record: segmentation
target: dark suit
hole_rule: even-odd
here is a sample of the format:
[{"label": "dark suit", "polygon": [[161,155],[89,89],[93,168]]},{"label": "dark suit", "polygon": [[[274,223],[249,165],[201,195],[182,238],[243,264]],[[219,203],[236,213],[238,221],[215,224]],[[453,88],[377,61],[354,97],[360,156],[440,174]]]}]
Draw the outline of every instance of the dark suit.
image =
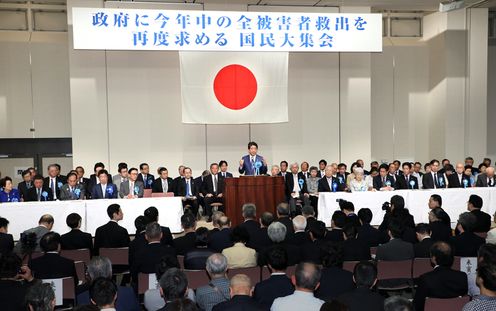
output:
[{"label": "dark suit", "polygon": [[418,281],[418,287],[414,299],[415,311],[424,311],[425,297],[438,298],[455,298],[455,297],[467,295],[468,289],[467,275],[463,272],[453,270],[447,267],[438,266],[432,271],[426,273],[421,276]]},{"label": "dark suit", "polygon": [[430,249],[433,244],[435,242],[432,238],[428,237],[418,243],[414,244],[414,248],[415,258],[430,258]]},{"label": "dark suit", "polygon": [[[213,175],[209,175],[203,179],[201,191],[203,193],[207,217],[212,215],[212,208],[211,204],[216,203],[220,203],[224,204],[224,197],[218,197],[218,195],[224,193],[224,186],[225,188],[224,182],[225,178],[221,175],[217,173],[217,186],[214,192],[214,188]],[[211,197],[207,197],[208,193],[212,195]]]},{"label": "dark suit", "polygon": [[149,243],[142,248],[139,253],[135,254],[135,256],[130,267],[131,274],[134,281],[137,282],[138,273],[155,273],[157,270],[157,266],[160,262],[162,257],[167,255],[175,257],[176,253],[175,249],[169,246],[164,246],[159,242],[154,243]]},{"label": "dark suit", "polygon": [[107,183],[106,188],[105,194],[103,194],[101,184],[96,184],[92,189],[91,194],[91,198],[94,199],[116,199],[118,196],[118,192],[117,187],[113,184]]},{"label": "dark suit", "polygon": [[461,181],[460,183],[460,178],[458,174],[456,172],[448,176],[449,186],[449,188],[463,188],[470,187],[471,185],[471,183],[470,176],[468,176],[462,173],[461,176]]},{"label": "dark suit", "polygon": [[325,238],[326,241],[333,242],[340,242],[344,240],[343,233],[343,231],[344,230],[335,228],[329,231],[327,231]]},{"label": "dark suit", "polygon": [[21,282],[14,280],[0,280],[0,310],[17,311],[25,311],[30,309],[26,305],[25,299],[28,289],[33,285],[37,284],[39,282],[35,280],[31,282]]},{"label": "dark suit", "polygon": [[423,189],[445,188],[447,187],[447,182],[446,177],[443,173],[439,172],[437,172],[437,183],[436,185],[435,179],[432,172],[431,173],[425,174],[423,175],[422,179],[422,183]]},{"label": "dark suit", "polygon": [[491,216],[488,214],[484,212],[479,209],[475,209],[471,211],[472,214],[476,216],[477,221],[473,231],[474,232],[482,233],[482,232],[486,233],[490,230],[491,226]]},{"label": "dark suit", "polygon": [[32,271],[35,278],[40,279],[50,279],[68,277],[74,277],[74,284],[77,285],[78,283],[78,279],[74,263],[74,261],[63,257],[56,253],[46,253],[42,256],[31,260],[29,265]]},{"label": "dark suit", "polygon": [[297,264],[301,262],[302,258],[302,250],[300,247],[283,242],[281,243],[273,243],[272,245],[265,248],[261,250],[258,254],[257,262],[259,266],[267,265],[267,255],[270,250],[274,247],[281,247],[286,250],[288,257],[288,266],[292,266]]},{"label": "dark suit", "polygon": [[260,223],[255,220],[249,219],[247,220],[246,220],[238,226],[243,228],[247,230],[248,233],[250,238],[248,244],[247,242],[247,247],[251,248],[256,249],[256,248],[254,237],[259,234],[258,233],[260,230]]},{"label": "dark suit", "polygon": [[[175,188],[175,196],[186,197],[187,195],[187,182],[185,178],[182,178],[177,181],[177,183],[174,188]],[[184,200],[183,201],[183,207],[187,206],[185,205],[190,205],[192,210],[192,214],[196,215],[198,211],[198,199],[196,198],[194,199],[189,197]],[[198,197],[198,195],[200,188],[197,186],[195,181],[191,178],[187,181],[190,183],[190,192],[191,190],[190,196]]]},{"label": "dark suit", "polygon": [[386,175],[385,180],[379,175],[373,177],[373,188],[377,190],[378,191],[382,188],[386,187],[388,182],[391,187],[395,188],[395,181],[392,175],[387,174],[389,175]]},{"label": "dark suit", "polygon": [[286,198],[290,206],[291,211],[299,214],[302,212],[295,210],[297,209],[296,204],[296,200],[300,200],[303,201],[303,205],[309,205],[310,203],[309,197],[304,195],[308,193],[306,179],[298,173],[296,176],[298,181],[297,189],[299,189],[299,196],[295,198],[292,196],[295,184],[294,183],[294,176],[291,172],[285,180],[285,186]]},{"label": "dark suit", "polygon": [[231,238],[231,229],[229,228],[225,228],[223,229],[218,231],[212,234],[209,239],[209,248],[219,253],[220,253],[226,248],[232,247],[233,245]]},{"label": "dark suit", "polygon": [[[51,190],[50,189],[43,186],[40,190],[41,192],[39,200],[38,198],[37,189],[34,187],[30,188],[28,191],[27,195],[27,199],[24,200],[27,201],[53,201],[53,195]],[[46,193],[46,196],[43,196],[43,193]]]},{"label": "dark suit", "polygon": [[96,229],[95,235],[94,246],[95,254],[98,254],[100,248],[115,248],[128,247],[130,242],[128,231],[123,227],[119,226],[117,222],[113,221],[109,221],[108,223]]},{"label": "dark suit", "polygon": [[396,239],[391,239],[388,243],[378,246],[376,256],[376,260],[392,261],[396,261],[412,259],[414,258],[414,249],[412,244],[404,241],[400,239],[394,238]]},{"label": "dark suit", "polygon": [[[86,194],[90,197],[88,198],[92,198],[93,190],[94,187],[100,184],[97,184],[97,178],[96,174],[91,174],[89,179],[86,184]],[[108,184],[112,184],[113,182],[112,176],[109,174],[107,174],[107,182]]]},{"label": "dark suit", "polygon": [[1,233],[0,231],[0,255],[9,253],[13,250],[14,246],[14,242],[13,237],[11,234],[5,233]]},{"label": "dark suit", "polygon": [[190,270],[205,270],[206,268],[206,262],[209,256],[213,254],[214,254],[214,252],[208,248],[201,248],[197,247],[195,248],[190,250],[185,254],[184,259],[184,268]]},{"label": "dark suit", "polygon": [[449,242],[450,239],[452,235],[452,231],[451,227],[442,221],[440,220],[441,221],[437,221],[429,223],[431,230],[431,239],[435,241],[440,241]]},{"label": "dark suit", "polygon": [[276,175],[279,176],[283,176],[285,181],[286,179],[286,177],[291,173],[288,172],[284,172],[284,175],[283,172],[280,172]]},{"label": "dark suit", "polygon": [[419,185],[418,182],[417,177],[414,176],[410,174],[408,177],[402,174],[396,177],[396,189],[419,189]]},{"label": "dark suit", "polygon": [[347,306],[349,311],[360,311],[364,310],[371,311],[384,311],[384,297],[377,293],[366,287],[359,287],[340,295],[337,300],[341,302]]},{"label": "dark suit", "polygon": [[142,173],[139,173],[137,179],[137,181],[139,181],[143,182],[144,186],[144,189],[152,189],[152,185],[155,179],[154,176],[155,175],[149,174],[146,175],[146,180],[144,180],[144,177]]},{"label": "dark suit", "polygon": [[196,242],[196,233],[194,232],[189,232],[184,235],[173,240],[173,245],[178,255],[184,255],[190,250],[195,248]]},{"label": "dark suit", "polygon": [[18,187],[17,188],[19,192],[21,198],[25,201],[27,201],[28,191],[32,186],[33,188],[33,182],[30,182],[29,188],[25,181],[21,181],[23,182],[18,183]]},{"label": "dark suit", "polygon": [[480,246],[485,243],[485,239],[478,236],[471,232],[465,232],[451,238],[450,241],[455,256],[466,257],[477,257]]},{"label": "dark suit", "polygon": [[[132,287],[118,286],[117,294],[118,298],[116,301],[115,306],[116,311],[132,311],[141,310],[139,304],[138,300],[134,291]],[[91,303],[89,294],[89,290],[87,290],[77,295],[77,305],[90,305]]]},{"label": "dark suit", "polygon": [[231,178],[233,177],[232,173],[228,172],[222,172],[220,171],[217,173],[225,178]]},{"label": "dark suit", "polygon": [[[162,180],[159,176],[159,178],[155,179],[152,185],[152,192],[155,193],[164,193],[164,190],[162,184]],[[174,192],[173,185],[173,179],[169,177],[167,179],[167,192]]]},{"label": "dark suit", "polygon": [[[492,178],[492,183],[491,180],[488,182],[488,176],[484,173],[478,175],[476,183],[476,187],[494,187],[495,185],[496,180],[496,176]],[[488,184],[491,182],[491,185]]]},{"label": "dark suit", "polygon": [[[60,197],[60,189],[64,184],[65,183],[63,178],[59,176],[55,177],[55,182],[53,185],[58,200]],[[51,181],[50,177],[46,177],[44,178],[43,187],[50,189],[51,192],[52,190],[52,194],[53,196],[53,192],[51,186]]]},{"label": "dark suit", "polygon": [[353,238],[352,239],[348,239],[343,242],[343,261],[352,261],[371,260],[370,247],[361,241]]},{"label": "dark suit", "polygon": [[[238,168],[238,170],[240,174],[244,174],[247,176],[252,176],[256,174],[256,169],[253,164],[252,164],[250,159],[251,159],[250,155],[246,155],[242,157],[243,162],[244,161],[242,166]],[[261,166],[259,169],[259,175],[265,175],[267,172],[267,167],[268,166],[263,163],[263,159],[260,155],[256,155],[255,158],[255,163],[260,162]]]},{"label": "dark suit", "polygon": [[330,267],[322,269],[322,270],[319,288],[315,291],[315,297],[327,301],[335,298],[355,288],[355,285],[353,281],[353,273],[350,272],[337,267]]},{"label": "dark suit", "polygon": [[290,240],[291,235],[294,234],[294,229],[293,224],[290,218],[288,217],[281,217],[276,220],[277,221],[285,225],[287,230],[285,239],[287,242],[289,238]]},{"label": "dark suit", "polygon": [[[342,191],[339,186],[340,186],[338,179],[331,177],[331,181],[330,185],[329,182],[326,176],[325,176],[318,180],[318,192],[327,192]],[[336,184],[335,189],[333,189],[333,185]]]},{"label": "dark suit", "polygon": [[369,224],[364,224],[356,229],[358,232],[357,239],[363,242],[370,247],[376,247],[380,244],[387,243],[388,239],[388,237],[386,233],[377,229]]},{"label": "dark suit", "polygon": [[287,243],[301,247],[305,244],[310,243],[312,242],[308,233],[304,231],[298,231],[300,232],[296,232],[292,235],[291,235],[287,241]]},{"label": "dark suit", "polygon": [[250,241],[247,246],[254,249],[258,252],[259,252],[263,249],[273,244],[269,237],[267,232],[267,228],[259,228],[261,229],[255,231],[251,234],[250,235]]},{"label": "dark suit", "polygon": [[303,245],[299,246],[301,250],[302,262],[309,262],[314,263],[320,265],[322,264],[322,260],[325,254],[323,250],[323,248],[328,242],[324,240],[314,240],[313,242],[307,243]]},{"label": "dark suit", "polygon": [[72,229],[71,231],[61,236],[61,249],[66,250],[89,249],[91,253],[93,249],[93,241],[91,233],[85,233],[78,229]]},{"label": "dark suit", "polygon": [[269,279],[262,281],[255,286],[253,298],[268,309],[276,298],[283,297],[293,294],[294,290],[294,287],[290,279],[285,275],[271,275]]},{"label": "dark suit", "polygon": [[231,300],[225,301],[218,304],[213,307],[212,311],[256,311],[269,310],[257,302],[249,296],[245,295],[236,295],[231,298]]}]

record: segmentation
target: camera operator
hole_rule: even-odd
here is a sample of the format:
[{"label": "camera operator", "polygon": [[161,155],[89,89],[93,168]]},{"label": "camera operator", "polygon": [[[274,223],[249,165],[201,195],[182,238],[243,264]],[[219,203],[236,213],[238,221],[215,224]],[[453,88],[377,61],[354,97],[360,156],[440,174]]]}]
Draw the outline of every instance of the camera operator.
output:
[{"label": "camera operator", "polygon": [[404,227],[404,231],[402,235],[402,240],[412,243],[416,243],[415,224],[413,216],[409,212],[405,207],[405,202],[403,197],[398,195],[391,196],[390,202],[385,202],[381,208],[386,211],[382,222],[380,226],[379,225],[379,230],[387,232],[389,224],[392,220],[392,219],[396,219]]}]

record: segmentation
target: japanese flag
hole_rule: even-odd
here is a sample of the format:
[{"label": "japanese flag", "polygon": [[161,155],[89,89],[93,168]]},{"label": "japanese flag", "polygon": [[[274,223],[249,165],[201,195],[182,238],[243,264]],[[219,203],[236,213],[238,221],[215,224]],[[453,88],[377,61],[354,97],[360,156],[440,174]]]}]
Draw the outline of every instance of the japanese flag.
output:
[{"label": "japanese flag", "polygon": [[219,124],[274,123],[288,121],[287,95],[288,75],[288,52],[180,52],[181,87],[182,101],[182,123]]}]

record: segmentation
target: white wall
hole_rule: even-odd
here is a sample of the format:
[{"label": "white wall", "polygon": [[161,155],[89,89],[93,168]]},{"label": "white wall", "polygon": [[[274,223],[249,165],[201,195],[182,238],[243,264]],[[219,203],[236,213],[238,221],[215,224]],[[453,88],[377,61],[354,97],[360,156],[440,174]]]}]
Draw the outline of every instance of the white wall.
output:
[{"label": "white wall", "polygon": [[496,116],[496,49],[496,40],[492,39],[490,42],[488,49],[488,80],[487,85],[489,86],[487,90],[487,150],[488,156],[495,160],[496,156],[496,122],[494,122],[494,116]]}]

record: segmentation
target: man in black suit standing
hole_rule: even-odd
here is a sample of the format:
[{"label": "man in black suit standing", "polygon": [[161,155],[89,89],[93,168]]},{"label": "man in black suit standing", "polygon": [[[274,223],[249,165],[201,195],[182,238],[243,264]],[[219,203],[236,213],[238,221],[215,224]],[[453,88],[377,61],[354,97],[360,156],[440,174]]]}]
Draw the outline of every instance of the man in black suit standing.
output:
[{"label": "man in black suit standing", "polygon": [[23,201],[27,201],[28,191],[29,189],[33,187],[33,182],[31,178],[31,174],[29,170],[23,170],[22,175],[23,181],[19,183],[17,188],[18,188],[20,196]]},{"label": "man in black suit standing", "polygon": [[415,258],[430,258],[430,249],[434,242],[430,236],[431,232],[430,229],[429,224],[423,223],[419,223],[421,224],[417,224],[416,229],[415,228],[417,239],[419,242],[414,245]]},{"label": "man in black suit standing", "polygon": [[80,184],[84,186],[86,191],[85,192],[86,197],[89,198],[91,197],[91,193],[88,193],[89,190],[90,192],[90,179],[85,177],[84,178],[85,171],[83,167],[81,166],[77,166],[75,169],[78,179],[77,184]]},{"label": "man in black suit standing", "polygon": [[288,175],[287,168],[288,170],[288,165],[289,165],[287,161],[284,160],[280,162],[280,172],[276,175],[284,177],[285,181],[286,179],[286,175]]},{"label": "man in black suit standing", "polygon": [[40,245],[45,255],[31,260],[29,266],[38,279],[51,279],[67,277],[73,277],[74,281],[74,284],[78,285],[78,279],[74,263],[75,262],[59,255],[60,249],[60,234],[53,232],[49,232],[43,236],[40,242]]},{"label": "man in black suit standing", "polygon": [[173,240],[173,245],[178,255],[184,255],[190,250],[195,248],[196,242],[196,217],[191,213],[185,213],[181,218],[181,224],[184,231],[184,235]]},{"label": "man in black suit standing", "polygon": [[318,177],[323,178],[325,175],[325,170],[327,166],[327,161],[323,159],[322,158],[319,162],[319,166]]},{"label": "man in black suit standing", "polygon": [[95,235],[94,246],[95,254],[98,254],[100,248],[113,248],[128,247],[130,242],[128,231],[124,228],[118,225],[118,221],[123,220],[123,213],[119,204],[110,204],[107,209],[107,214],[110,219],[110,221],[106,224],[97,228]]},{"label": "man in black suit standing", "polygon": [[27,197],[24,201],[53,201],[53,196],[52,192],[49,188],[44,186],[43,177],[40,175],[36,175],[34,178],[33,183],[33,187],[32,187],[28,190]]},{"label": "man in black suit standing", "polygon": [[152,185],[152,192],[155,193],[162,193],[173,192],[173,179],[168,176],[168,172],[167,168],[163,167],[162,167],[158,169],[159,177],[155,179]]},{"label": "man in black suit standing", "polygon": [[220,169],[220,170],[219,174],[224,178],[231,178],[233,177],[232,173],[228,172],[228,165],[227,161],[223,160],[221,160],[218,165],[219,165]]},{"label": "man in black suit standing", "polygon": [[470,177],[465,174],[465,168],[463,164],[461,163],[457,163],[456,166],[455,173],[452,174],[448,176],[449,188],[466,188],[471,186]]},{"label": "man in black suit standing", "polygon": [[230,289],[231,299],[220,303],[214,306],[212,310],[214,311],[241,310],[265,310],[265,308],[251,297],[252,293],[252,285],[251,281],[249,277],[243,274],[236,274],[231,278],[230,283]]},{"label": "man in black suit standing", "polygon": [[177,180],[177,184],[175,186],[175,196],[179,196],[182,197],[183,207],[189,206],[192,214],[196,217],[198,210],[198,197],[199,189],[195,183],[192,178],[192,170],[188,167],[184,167],[184,178]]},{"label": "man in black suit standing", "polygon": [[210,174],[203,179],[201,192],[203,193],[206,212],[207,217],[209,222],[211,221],[212,213],[212,203],[219,203],[224,204],[224,178],[219,172],[219,167],[217,163],[212,163],[210,166]]},{"label": "man in black suit standing", "polygon": [[382,164],[379,168],[379,175],[375,176],[373,179],[373,188],[378,191],[387,191],[394,190],[394,185],[395,181],[393,177],[392,176],[388,174],[388,165],[386,164]]},{"label": "man in black suit standing", "polygon": [[495,175],[495,171],[494,167],[489,166],[488,168],[487,166],[485,173],[479,174],[477,178],[476,187],[495,187],[496,180]]},{"label": "man in black suit standing", "polygon": [[485,240],[472,232],[475,227],[477,222],[477,217],[470,212],[466,212],[459,215],[458,223],[457,224],[457,228],[460,233],[459,235],[450,238],[450,244],[453,250],[455,256],[466,257],[477,257],[478,251],[481,245],[485,244]]},{"label": "man in black suit standing", "polygon": [[259,303],[268,309],[269,309],[273,302],[276,298],[288,296],[294,293],[294,287],[290,278],[286,275],[286,271],[288,264],[288,256],[285,249],[280,246],[274,246],[268,251],[266,256],[268,268],[271,272],[271,276],[267,279],[262,281],[255,286],[253,297]]},{"label": "man in black suit standing", "polygon": [[14,242],[12,234],[8,234],[8,228],[9,222],[6,218],[0,217],[0,255],[4,255],[12,251],[14,247]]},{"label": "man in black suit standing", "polygon": [[153,182],[155,179],[153,175],[149,173],[149,165],[146,163],[141,163],[139,167],[140,171],[140,173],[138,176],[137,180],[143,182],[145,190],[146,189],[152,189],[152,186]]},{"label": "man in black suit standing", "polygon": [[483,204],[483,200],[480,196],[472,194],[469,198],[467,205],[467,209],[474,215],[475,215],[477,220],[473,232],[482,233],[486,233],[490,230],[491,226],[491,216],[485,212],[481,211]]},{"label": "man in black suit standing", "polygon": [[67,226],[71,228],[71,231],[61,236],[61,249],[66,250],[89,249],[91,253],[93,249],[93,240],[91,234],[80,231],[82,217],[76,213],[72,213],[67,216],[66,221]]},{"label": "man in black suit standing", "polygon": [[402,166],[403,170],[402,174],[397,175],[396,181],[397,189],[419,189],[419,186],[417,178],[411,174],[412,170],[412,168],[411,163],[407,162],[404,162]]},{"label": "man in black suit standing", "polygon": [[291,212],[293,214],[301,214],[301,207],[300,205],[298,211],[296,206],[297,200],[301,201],[303,206],[310,205],[310,201],[306,183],[306,178],[299,175],[298,171],[299,167],[298,163],[293,163],[290,167],[291,173],[285,177],[285,182],[286,198],[290,206]]},{"label": "man in black suit standing", "polygon": [[432,246],[430,255],[432,264],[435,267],[433,271],[426,273],[419,277],[417,290],[415,293],[414,302],[416,311],[423,311],[426,297],[435,298],[455,298],[455,297],[467,295],[468,291],[468,284],[466,272],[456,271],[451,268],[454,260],[454,256],[451,248],[446,242],[437,242]]},{"label": "man in black suit standing", "polygon": [[356,288],[339,296],[337,300],[343,303],[347,306],[349,311],[360,311],[364,310],[373,311],[384,311],[384,297],[373,290],[377,282],[377,268],[374,263],[366,261],[362,261],[355,266],[353,276],[354,281],[356,285]]},{"label": "man in black suit standing", "polygon": [[446,174],[443,173],[439,171],[440,165],[439,161],[435,159],[434,159],[430,162],[430,166],[431,172],[429,173],[424,174],[422,180],[423,189],[429,189],[446,188],[448,185]]}]

